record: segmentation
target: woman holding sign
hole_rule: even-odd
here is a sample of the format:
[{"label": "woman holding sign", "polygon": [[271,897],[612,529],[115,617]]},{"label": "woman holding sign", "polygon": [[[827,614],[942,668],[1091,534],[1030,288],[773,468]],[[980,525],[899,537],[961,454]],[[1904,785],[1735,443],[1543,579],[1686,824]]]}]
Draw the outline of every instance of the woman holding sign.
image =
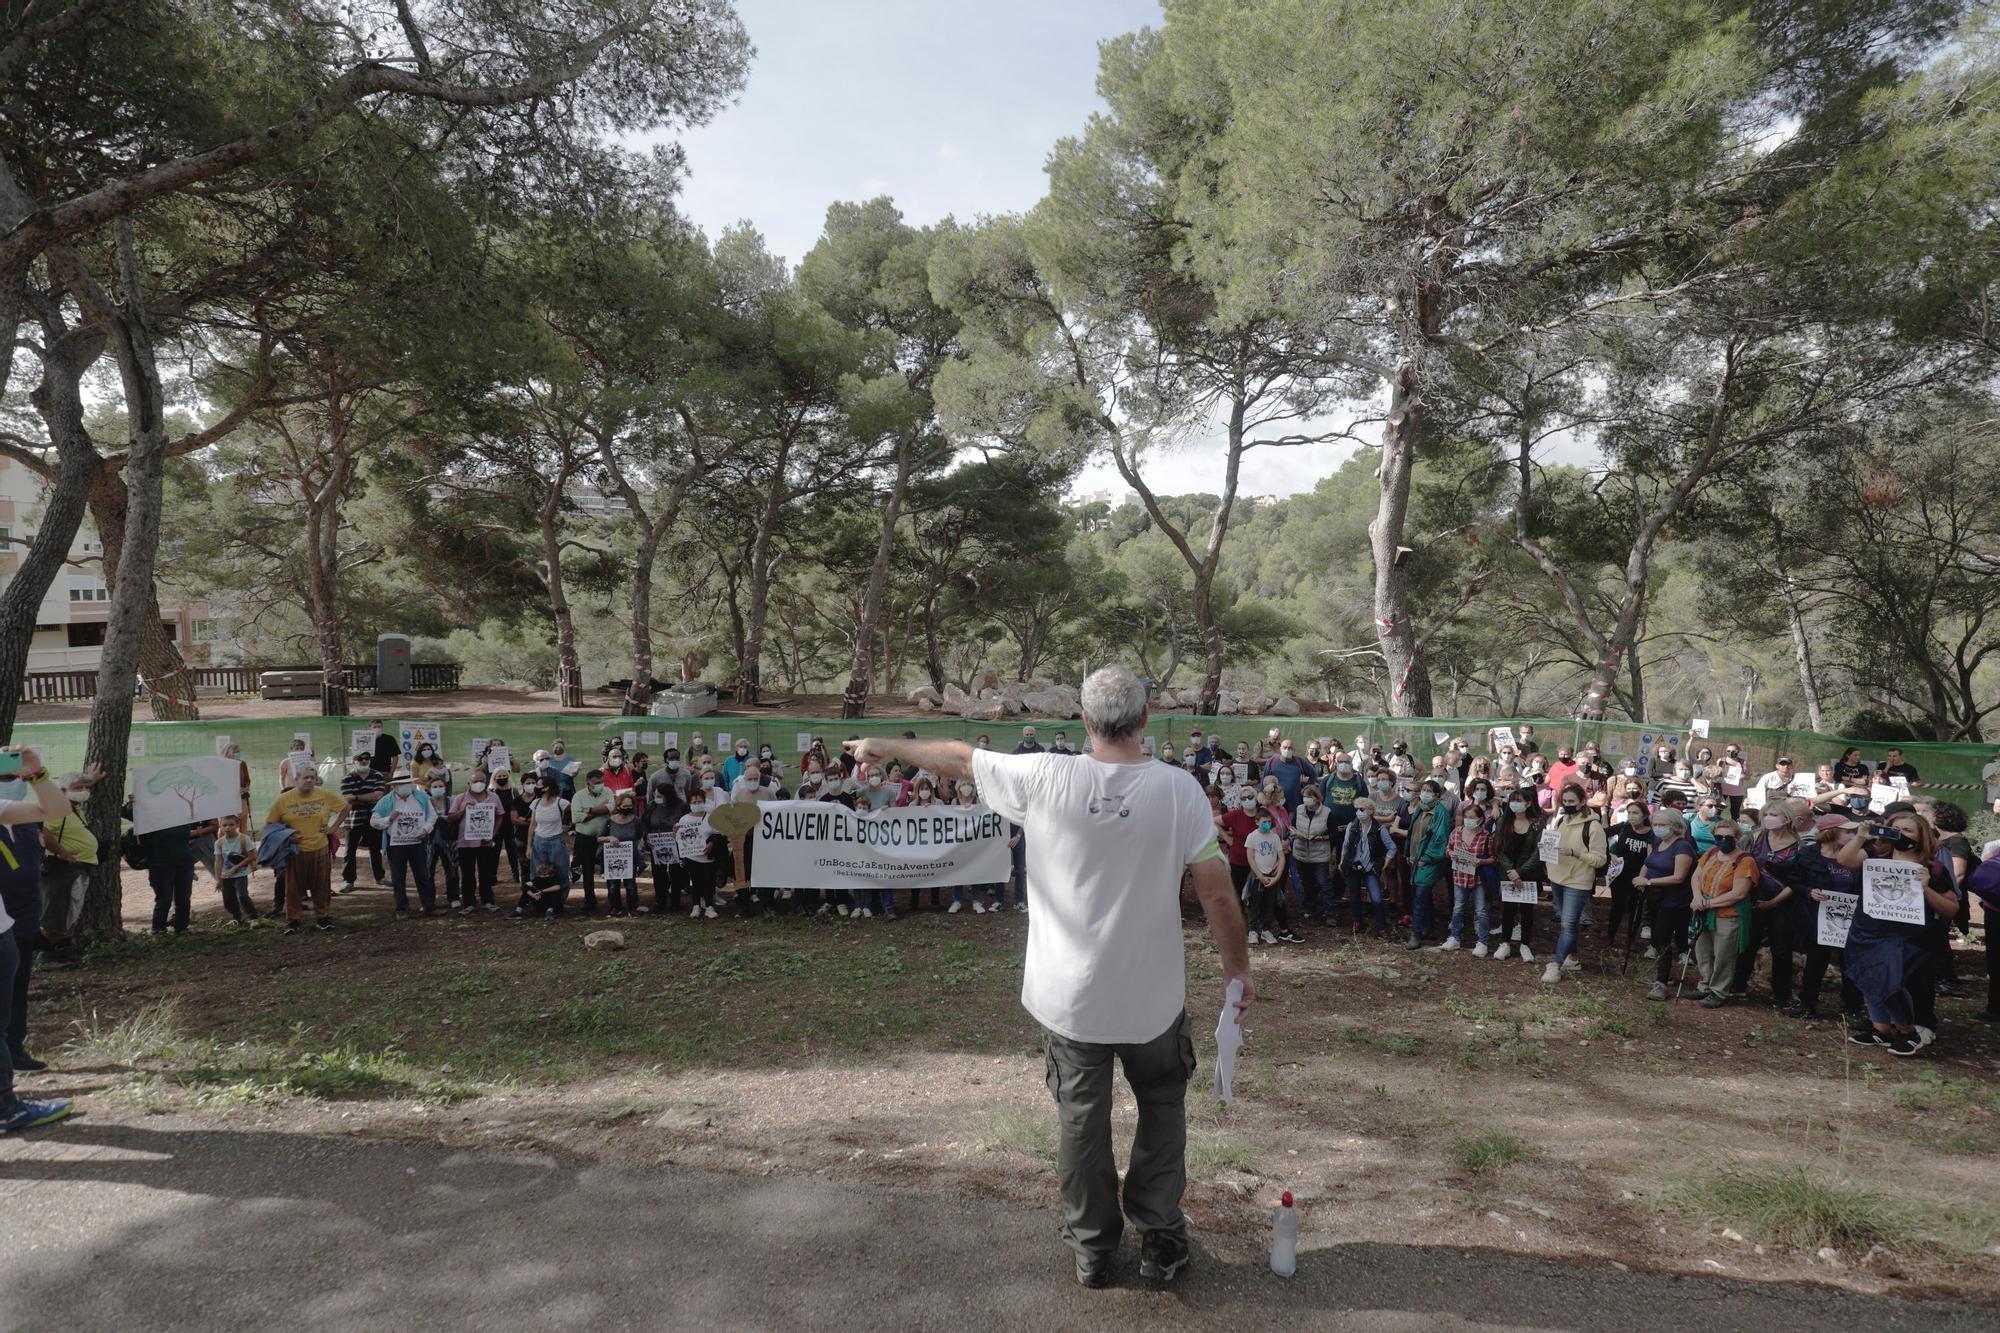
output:
[{"label": "woman holding sign", "polygon": [[1881,1045],[1898,1057],[1914,1056],[1934,1039],[1934,1030],[1917,1022],[1929,1007],[1934,980],[1924,932],[1932,916],[1954,917],[1958,903],[1941,866],[1936,865],[1937,834],[1915,811],[1903,811],[1870,825],[1837,853],[1838,864],[1862,872],[1862,902],[1849,927],[1843,970],[1860,991],[1872,1030],[1850,1033],[1850,1041],[1862,1045]]},{"label": "woman holding sign", "polygon": [[1499,819],[1495,840],[1495,852],[1502,879],[1501,943],[1492,957],[1503,962],[1513,954],[1516,944],[1522,961],[1534,962],[1532,946],[1536,894],[1545,877],[1541,851],[1544,824],[1533,787],[1515,788],[1506,801],[1507,812]]},{"label": "woman holding sign", "polygon": [[1712,847],[1696,864],[1692,884],[1694,951],[1703,1008],[1718,1008],[1727,1003],[1734,981],[1735,961],[1749,939],[1751,900],[1762,874],[1752,853],[1740,846],[1741,829],[1734,821],[1719,818],[1711,827]]}]

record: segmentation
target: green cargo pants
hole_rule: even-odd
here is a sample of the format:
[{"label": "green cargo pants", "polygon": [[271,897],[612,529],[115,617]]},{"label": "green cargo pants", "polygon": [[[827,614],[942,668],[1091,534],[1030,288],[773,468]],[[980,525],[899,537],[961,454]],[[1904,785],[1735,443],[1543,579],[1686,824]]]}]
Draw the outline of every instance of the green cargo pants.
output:
[{"label": "green cargo pants", "polygon": [[[1180,1205],[1186,1182],[1186,1088],[1197,1065],[1189,1020],[1184,1011],[1159,1037],[1139,1044],[1097,1044],[1072,1041],[1045,1029],[1046,1083],[1057,1104],[1059,1117],[1059,1177],[1064,1209],[1064,1239],[1081,1257],[1098,1258],[1116,1251],[1127,1216],[1142,1234],[1185,1243],[1186,1221]],[[1119,1184],[1111,1138],[1114,1056],[1120,1063],[1137,1102],[1138,1120],[1120,1206]]]}]

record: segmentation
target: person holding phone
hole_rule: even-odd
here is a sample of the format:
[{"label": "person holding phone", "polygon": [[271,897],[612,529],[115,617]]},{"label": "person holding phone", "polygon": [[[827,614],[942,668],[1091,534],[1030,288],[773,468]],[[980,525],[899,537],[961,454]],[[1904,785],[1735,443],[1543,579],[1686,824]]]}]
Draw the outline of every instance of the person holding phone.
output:
[{"label": "person holding phone", "polygon": [[[1863,873],[1864,908],[1852,916],[1842,970],[1859,990],[1870,1021],[1869,1030],[1851,1032],[1849,1040],[1857,1045],[1881,1046],[1897,1057],[1915,1056],[1934,1040],[1935,1028],[1924,1021],[1934,1009],[1935,972],[1926,937],[1930,921],[1955,916],[1958,902],[1947,872],[1936,863],[1938,851],[1937,831],[1910,807],[1893,807],[1837,852],[1836,864]],[[1925,868],[1925,924],[1882,920],[1865,911],[1866,877],[1864,862],[1870,859],[1910,862]]]},{"label": "person holding phone", "polygon": [[73,1101],[29,1102],[15,1092],[16,1071],[35,1072],[47,1066],[29,1056],[25,1047],[26,997],[32,942],[40,926],[42,849],[41,825],[62,821],[72,813],[68,800],[49,776],[37,750],[14,747],[0,748],[0,1030],[7,1040],[0,1042],[0,1133],[13,1133],[59,1121],[73,1112]]}]

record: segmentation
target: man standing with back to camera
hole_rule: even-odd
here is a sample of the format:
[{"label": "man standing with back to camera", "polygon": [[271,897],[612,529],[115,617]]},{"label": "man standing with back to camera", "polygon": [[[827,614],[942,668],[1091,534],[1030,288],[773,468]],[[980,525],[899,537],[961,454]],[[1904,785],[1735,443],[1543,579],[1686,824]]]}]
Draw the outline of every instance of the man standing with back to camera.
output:
[{"label": "man standing with back to camera", "polygon": [[[1129,669],[1106,666],[1086,679],[1080,699],[1090,751],[1081,757],[1034,753],[1001,756],[957,742],[861,738],[846,745],[862,768],[895,759],[956,780],[974,779],[983,804],[1031,832],[1030,871],[1038,891],[1027,942],[1022,1002],[1043,1028],[1046,1082],[1058,1106],[1063,1238],[1074,1252],[1077,1281],[1091,1289],[1108,1285],[1125,1218],[1142,1233],[1140,1275],[1165,1282],[1189,1262],[1186,1220],[1179,1204],[1186,1184],[1186,1088],[1195,1066],[1192,1026],[1185,1007],[1185,960],[1179,912],[1179,882],[1189,869],[1224,967],[1224,983],[1242,981],[1241,1012],[1253,999],[1244,926],[1201,787],[1144,755],[1139,741],[1149,718],[1145,688]],[[1121,1064],[1138,1105],[1138,1122],[1121,1199],[1111,1140],[1114,1059]]]}]

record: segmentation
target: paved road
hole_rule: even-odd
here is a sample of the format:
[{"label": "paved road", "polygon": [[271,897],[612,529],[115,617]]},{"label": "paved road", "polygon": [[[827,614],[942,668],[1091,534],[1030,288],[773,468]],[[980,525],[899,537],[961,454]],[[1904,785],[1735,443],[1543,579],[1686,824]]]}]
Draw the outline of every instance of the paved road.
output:
[{"label": "paved road", "polygon": [[1008,1203],[805,1178],[744,1178],[669,1167],[603,1166],[251,1130],[162,1118],[137,1127],[77,1121],[58,1131],[0,1142],[0,1330],[255,1330],[791,1328],[1263,1328],[1395,1330],[1538,1328],[1778,1333],[1824,1329],[1993,1330],[1994,1312],[1725,1281],[1669,1278],[1451,1250],[1359,1244],[1312,1251],[1290,1283],[1270,1277],[1258,1263],[1203,1253],[1171,1292],[1151,1291],[1135,1277],[1131,1240],[1118,1287],[1097,1293],[1075,1287],[1047,1211]]}]

